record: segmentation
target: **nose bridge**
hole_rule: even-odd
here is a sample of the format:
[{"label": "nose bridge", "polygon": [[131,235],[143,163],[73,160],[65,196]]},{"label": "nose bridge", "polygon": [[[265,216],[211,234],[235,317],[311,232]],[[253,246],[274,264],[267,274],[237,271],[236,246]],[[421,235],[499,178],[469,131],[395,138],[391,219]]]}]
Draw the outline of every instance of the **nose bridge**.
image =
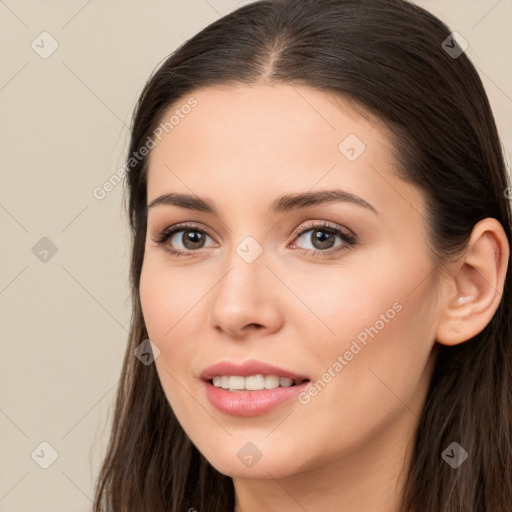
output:
[{"label": "nose bridge", "polygon": [[[271,313],[280,309],[273,302],[270,292],[271,288],[266,282],[273,277],[266,267],[267,259],[262,245],[252,235],[245,235],[239,243],[233,242],[224,262],[225,270],[213,296],[212,311],[212,320],[214,324],[232,333],[240,331],[247,324],[258,324],[268,327],[276,321],[277,317]],[[236,232],[231,239],[236,240]]]},{"label": "nose bridge", "polygon": [[264,281],[265,259],[263,246],[252,236],[248,235],[243,238],[238,244],[234,243],[226,258],[227,273],[219,285],[223,288],[229,288],[228,293],[238,300],[241,303],[248,299],[253,300],[259,293],[258,287]]},{"label": "nose bridge", "polygon": [[244,279],[252,279],[252,275],[256,273],[260,274],[264,268],[264,259],[265,261],[264,247],[266,235],[264,229],[256,229],[261,223],[261,219],[255,211],[248,211],[243,207],[239,207],[236,211],[237,213],[231,218],[238,219],[246,219],[246,221],[240,221],[232,222],[230,228],[229,240],[226,246],[229,250],[226,256],[227,260],[227,267],[233,271],[241,272]]}]

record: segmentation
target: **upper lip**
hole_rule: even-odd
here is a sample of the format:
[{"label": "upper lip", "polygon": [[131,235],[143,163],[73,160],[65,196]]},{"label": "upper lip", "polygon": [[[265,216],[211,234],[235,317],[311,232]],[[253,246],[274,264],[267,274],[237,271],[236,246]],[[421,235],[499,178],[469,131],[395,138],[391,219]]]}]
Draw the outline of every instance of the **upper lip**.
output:
[{"label": "upper lip", "polygon": [[309,380],[307,376],[295,373],[277,366],[260,361],[254,360],[248,360],[248,361],[237,363],[229,361],[221,361],[206,368],[202,372],[200,376],[202,380],[208,381],[217,376],[241,376],[246,377],[261,374],[265,376],[270,375],[275,375],[279,377],[287,377],[296,381]]}]

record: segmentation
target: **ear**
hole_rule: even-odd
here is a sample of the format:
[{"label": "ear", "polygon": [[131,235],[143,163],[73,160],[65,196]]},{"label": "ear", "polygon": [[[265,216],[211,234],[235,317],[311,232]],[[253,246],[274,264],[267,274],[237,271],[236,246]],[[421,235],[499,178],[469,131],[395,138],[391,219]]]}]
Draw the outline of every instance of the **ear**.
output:
[{"label": "ear", "polygon": [[476,224],[473,229],[466,249],[462,257],[451,266],[447,277],[441,285],[442,300],[439,321],[436,333],[436,340],[440,343],[446,345],[455,345],[471,339],[482,331],[489,323],[493,317],[499,305],[503,291],[506,273],[509,261],[510,246],[502,226],[495,218],[485,218]]}]

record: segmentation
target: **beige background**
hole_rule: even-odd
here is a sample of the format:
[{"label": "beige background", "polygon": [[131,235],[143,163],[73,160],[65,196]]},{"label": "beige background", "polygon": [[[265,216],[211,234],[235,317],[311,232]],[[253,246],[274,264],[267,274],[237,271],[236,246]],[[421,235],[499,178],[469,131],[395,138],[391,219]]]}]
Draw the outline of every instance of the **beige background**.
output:
[{"label": "beige background", "polygon": [[[2,246],[0,272],[1,343],[0,388],[0,512],[90,511],[95,479],[106,443],[112,405],[126,343],[129,318],[127,222],[121,205],[122,187],[118,186],[101,201],[91,193],[122,166],[128,142],[128,128],[133,108],[143,85],[155,66],[180,44],[208,24],[241,4],[235,0],[143,1],[33,1],[0,0],[2,59],[0,74],[1,160],[0,217]],[[512,76],[510,67],[512,0],[416,1],[433,12],[469,42],[468,54],[478,68],[491,101],[504,145],[512,152]],[[31,250],[45,236],[58,250],[43,263]],[[31,46],[33,40],[39,52],[51,50],[51,40],[37,37],[45,30],[59,43],[56,51],[44,60]],[[59,456],[46,470],[37,464],[51,461],[51,449],[39,443],[47,441]]]}]

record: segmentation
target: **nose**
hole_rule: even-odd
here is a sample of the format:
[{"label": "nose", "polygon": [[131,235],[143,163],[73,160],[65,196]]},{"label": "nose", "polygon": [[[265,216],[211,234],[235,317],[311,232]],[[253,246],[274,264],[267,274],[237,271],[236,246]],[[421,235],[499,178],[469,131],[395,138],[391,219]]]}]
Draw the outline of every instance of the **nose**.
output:
[{"label": "nose", "polygon": [[269,269],[263,252],[255,261],[247,262],[234,251],[233,255],[229,260],[226,271],[212,290],[211,300],[210,321],[214,329],[222,331],[231,337],[239,339],[258,332],[262,335],[277,331],[282,323],[282,313],[283,309],[279,304],[279,281]]}]

